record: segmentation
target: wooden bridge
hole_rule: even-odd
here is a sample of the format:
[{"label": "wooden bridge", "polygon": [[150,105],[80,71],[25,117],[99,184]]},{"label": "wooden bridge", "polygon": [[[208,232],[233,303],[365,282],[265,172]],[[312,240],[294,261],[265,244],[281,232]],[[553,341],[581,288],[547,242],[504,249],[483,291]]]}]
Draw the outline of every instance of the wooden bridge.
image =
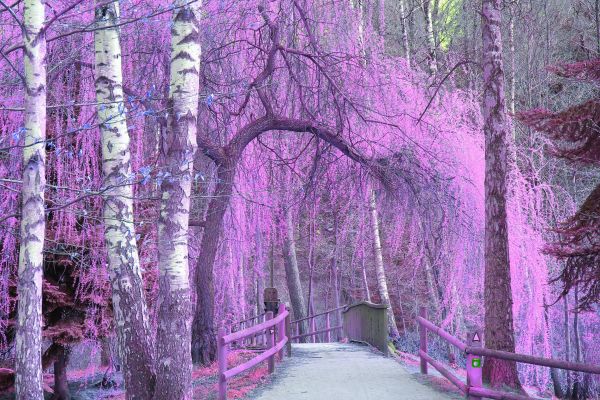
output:
[{"label": "wooden bridge", "polygon": [[[275,373],[276,361],[283,361],[281,367],[270,383],[253,394],[251,400],[313,400],[342,398],[346,400],[421,400],[466,398],[471,400],[490,399],[523,400],[532,398],[524,395],[493,390],[483,386],[481,371],[484,356],[524,363],[600,375],[600,366],[594,366],[482,348],[481,332],[471,332],[466,343],[440,328],[427,319],[426,311],[423,307],[417,320],[420,330],[420,373],[427,376],[429,364],[457,388],[457,393],[442,392],[427,385],[394,360],[388,357],[387,310],[385,306],[364,302],[330,310],[291,322],[289,310],[281,303],[275,316],[271,311],[231,325],[229,334],[224,327],[219,332],[218,344],[219,366],[219,400],[227,400],[227,382],[233,377],[264,361],[268,361],[269,373]],[[435,334],[464,353],[466,360],[466,379],[462,379],[428,353],[428,332]],[[263,350],[259,355],[239,366],[227,366],[227,353],[230,346],[255,348]],[[342,325],[332,326],[330,316],[335,313],[342,314]],[[363,344],[367,344],[379,350],[374,352]],[[344,343],[335,342],[338,337],[346,339]],[[284,360],[284,349],[288,357]],[[319,324],[318,319],[326,320]]]}]

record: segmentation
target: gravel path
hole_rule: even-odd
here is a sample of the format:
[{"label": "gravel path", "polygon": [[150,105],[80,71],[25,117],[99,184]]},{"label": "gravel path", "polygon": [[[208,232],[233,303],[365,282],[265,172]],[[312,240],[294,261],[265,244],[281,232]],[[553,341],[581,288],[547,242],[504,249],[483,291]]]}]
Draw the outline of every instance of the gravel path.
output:
[{"label": "gravel path", "polygon": [[384,357],[371,351],[365,345],[330,343],[326,344],[294,344],[292,357],[277,365],[275,375],[270,382],[251,393],[247,400],[392,400],[409,400],[462,399],[456,395],[440,392],[413,374],[393,359]]}]

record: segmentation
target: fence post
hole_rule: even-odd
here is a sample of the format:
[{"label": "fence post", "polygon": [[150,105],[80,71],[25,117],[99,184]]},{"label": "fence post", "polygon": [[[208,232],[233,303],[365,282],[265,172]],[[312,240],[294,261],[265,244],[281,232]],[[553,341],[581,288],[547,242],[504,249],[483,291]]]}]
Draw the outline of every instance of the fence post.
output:
[{"label": "fence post", "polygon": [[[470,395],[469,391],[471,387],[483,387],[482,380],[482,357],[471,354],[467,354],[466,361],[467,383],[467,399],[472,400],[481,400],[483,397]],[[467,343],[469,347],[481,347],[481,334],[479,331],[475,331],[469,334],[468,333]]]},{"label": "fence post", "polygon": [[[266,335],[266,331],[264,331],[264,332],[260,334],[261,341],[261,345],[264,346],[268,345],[267,344]],[[262,314],[264,315],[260,318],[262,319],[261,323],[265,322],[266,320],[266,314]]]},{"label": "fence post", "polygon": [[[256,345],[256,335],[253,335],[250,339],[250,346],[255,347]],[[252,322],[255,322],[255,320],[257,324],[258,322],[258,314],[257,314],[252,318]],[[252,324],[255,325],[254,323]]]},{"label": "fence post", "polygon": [[[296,322],[293,326],[294,326],[294,336],[296,336],[300,334],[300,323]],[[299,342],[301,341],[299,339],[295,339]]]},{"label": "fence post", "polygon": [[225,328],[221,327],[218,332],[217,344],[218,358],[219,375],[218,394],[218,400],[227,400],[227,382],[225,377],[225,373],[227,369],[227,361],[228,345],[224,343],[224,337],[226,334]]},{"label": "fence post", "polygon": [[292,349],[291,335],[292,336],[291,320],[289,307],[286,306],[286,310],[288,311],[288,314],[285,319],[285,333],[288,339],[287,344],[286,342],[287,353],[288,357],[291,357]]},{"label": "fence post", "polygon": [[[277,325],[277,338],[276,343],[280,342],[284,339],[285,335],[285,320],[281,320]],[[278,315],[280,315],[284,313],[286,309],[284,304],[280,302],[278,309]],[[283,360],[283,347],[278,353],[278,358],[280,361]]]},{"label": "fence post", "polygon": [[[427,329],[421,324],[419,324],[420,346],[420,350],[427,354]],[[427,362],[424,358],[420,357],[420,371],[423,375],[428,373],[428,367]],[[424,307],[420,307],[420,311],[419,314],[421,318],[427,319],[427,309]]]},{"label": "fence post", "polygon": [[329,311],[326,315],[326,325],[327,333],[326,331],[327,336],[326,337],[327,343],[331,343],[331,331],[329,330],[331,327],[330,319],[330,315]]},{"label": "fence post", "polygon": [[[270,327],[266,329],[267,339],[267,350],[271,349],[274,345],[275,337],[275,331],[274,327]],[[268,372],[271,374],[275,371],[275,355],[268,357]],[[269,310],[266,314],[266,320],[268,321],[273,319],[273,312]]]}]

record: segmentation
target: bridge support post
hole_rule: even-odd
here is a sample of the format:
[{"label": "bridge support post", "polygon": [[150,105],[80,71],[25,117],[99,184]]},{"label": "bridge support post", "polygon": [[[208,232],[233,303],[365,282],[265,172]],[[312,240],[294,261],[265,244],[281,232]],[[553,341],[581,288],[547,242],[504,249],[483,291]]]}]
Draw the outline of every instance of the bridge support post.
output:
[{"label": "bridge support post", "polygon": [[[482,377],[482,357],[471,354],[467,354],[466,361],[467,383],[467,399],[472,400],[482,400],[482,397],[469,394],[471,387],[479,388],[483,388]],[[476,331],[469,334],[467,340],[468,347],[481,347],[481,332]]]},{"label": "bridge support post", "polygon": [[[267,350],[271,349],[275,344],[275,331],[274,327],[271,327],[266,330],[267,338]],[[268,371],[271,375],[275,370],[275,355],[273,355],[268,358]],[[266,321],[273,319],[273,312],[269,310],[266,314]]]},{"label": "bridge support post", "polygon": [[[420,345],[420,349],[422,352],[427,353],[427,329],[423,325],[419,324]],[[428,373],[428,368],[427,361],[422,357],[420,357],[420,371],[423,375]],[[420,307],[419,316],[427,320],[427,309],[424,307]]]},{"label": "bridge support post", "polygon": [[327,313],[326,316],[326,327],[327,331],[326,335],[327,335],[326,339],[327,343],[331,343],[331,334],[330,327],[331,329],[330,317],[330,313]]},{"label": "bridge support post", "polygon": [[226,336],[226,331],[223,327],[218,330],[217,346],[218,368],[219,366],[218,400],[226,400],[227,396],[227,382],[224,374],[227,369],[227,356],[228,350],[223,338]]},{"label": "bridge support post", "polygon": [[288,306],[286,306],[287,311],[288,309],[288,314],[286,318],[285,319],[285,336],[286,334],[288,340],[286,344],[287,354],[288,357],[291,357],[292,353],[292,343],[291,339],[292,335],[291,320],[289,312],[290,311]]}]

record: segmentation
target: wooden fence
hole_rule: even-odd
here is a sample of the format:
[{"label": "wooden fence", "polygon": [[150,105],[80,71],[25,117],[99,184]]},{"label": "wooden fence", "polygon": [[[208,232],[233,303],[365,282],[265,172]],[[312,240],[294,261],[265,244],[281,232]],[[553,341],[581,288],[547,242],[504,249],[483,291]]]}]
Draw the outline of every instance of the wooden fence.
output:
[{"label": "wooden fence", "polygon": [[387,314],[388,310],[386,305],[371,303],[367,301],[363,301],[348,306],[343,312],[343,318],[344,334],[349,340],[368,343],[381,351],[384,355],[388,355],[388,327]]},{"label": "wooden fence", "polygon": [[[231,333],[237,332],[264,322],[266,321],[266,313],[261,313],[245,319],[232,323],[228,325],[228,332]],[[243,339],[238,342],[234,342],[230,345],[233,347],[262,347],[266,345],[266,336],[263,331],[254,335]]]},{"label": "wooden fence", "polygon": [[[426,308],[421,308],[420,316],[416,318],[419,325],[420,341],[420,365],[421,373],[428,374],[428,363],[455,385],[471,400],[479,400],[484,398],[512,400],[532,400],[529,397],[517,394],[502,392],[484,388],[482,382],[482,356],[536,365],[596,374],[600,374],[600,366],[596,366],[544,358],[483,348],[481,344],[481,332],[473,332],[469,335],[467,344],[427,320]],[[466,354],[466,362],[467,380],[466,384],[452,373],[440,363],[427,354],[427,331],[431,331]]]},{"label": "wooden fence", "polygon": [[[219,328],[217,344],[219,373],[219,389],[218,400],[226,400],[227,396],[227,382],[237,375],[249,369],[266,360],[268,361],[268,367],[269,373],[273,373],[275,369],[275,359],[276,354],[280,360],[283,358],[283,348],[287,346],[287,354],[291,357],[290,324],[289,312],[283,304],[280,304],[277,316],[273,318],[273,313],[269,311],[265,315],[265,321],[242,330],[227,334],[225,328]],[[227,361],[228,349],[231,343],[242,341],[247,338],[263,334],[266,334],[267,342],[267,347],[265,351],[244,363],[229,369]]]},{"label": "wooden fence", "polygon": [[[342,325],[331,327],[331,321],[330,314],[346,308],[346,305],[332,309],[303,318],[291,322],[292,328],[292,334],[291,341],[299,341],[304,338],[308,338],[313,342],[319,341],[324,342],[331,342],[331,332],[342,330]],[[315,318],[325,316],[325,328],[317,331]],[[303,333],[300,325],[305,321],[309,321],[309,332]],[[319,338],[319,334],[324,337]]]}]

